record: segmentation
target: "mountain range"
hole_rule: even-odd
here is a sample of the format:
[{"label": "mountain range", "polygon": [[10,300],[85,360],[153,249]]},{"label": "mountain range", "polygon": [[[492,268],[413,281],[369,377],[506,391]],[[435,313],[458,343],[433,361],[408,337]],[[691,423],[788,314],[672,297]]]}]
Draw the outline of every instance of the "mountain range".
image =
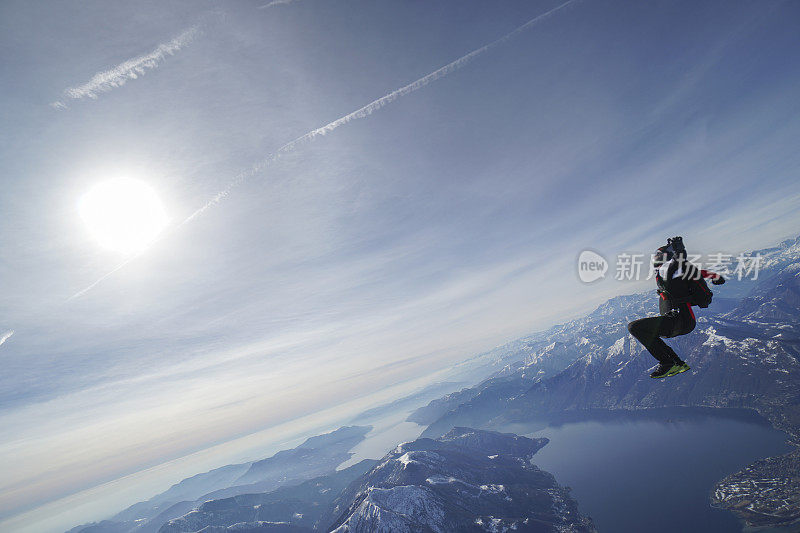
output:
[{"label": "mountain range", "polygon": [[[753,410],[800,443],[800,239],[792,239],[772,248],[756,251],[764,259],[758,280],[730,281],[716,291],[712,307],[698,312],[697,328],[691,334],[668,341],[691,366],[690,372],[662,381],[651,380],[647,370],[656,362],[626,331],[628,321],[658,313],[655,291],[615,297],[585,316],[523,338],[462,362],[454,371],[452,380],[478,383],[438,398],[411,413],[408,420],[427,426],[420,439],[399,445],[379,461],[366,460],[338,472],[335,468],[351,456],[349,451],[370,429],[360,426],[344,428],[262,461],[229,466],[187,479],[147,502],[137,504],[108,521],[76,528],[72,532],[92,533],[266,531],[595,531],[590,519],[578,513],[578,504],[553,477],[535,466],[535,454],[547,441],[497,432],[509,424],[602,410],[606,412],[643,412],[668,407],[741,408]],[[715,506],[728,508],[755,525],[785,524],[800,517],[800,464],[794,452],[747,467],[721,481],[711,497]],[[774,503],[775,483],[750,483],[754,476],[774,475],[775,465],[789,469],[780,485],[781,500]],[[363,416],[377,415],[391,403]],[[452,390],[456,384],[447,382],[441,390]]]},{"label": "mountain range", "polygon": [[438,439],[420,439],[400,445],[379,461],[363,461],[347,469],[289,488],[283,488],[268,494],[252,494],[208,501],[195,510],[164,525],[158,533],[257,531],[262,532],[284,531],[301,532],[323,531],[348,532],[436,532],[469,531],[572,532],[589,533],[595,531],[590,519],[581,515],[568,490],[560,486],[551,475],[535,466],[530,458],[549,441],[466,428],[455,428]]},{"label": "mountain range", "polygon": [[[454,393],[414,412],[408,419],[429,424],[424,436],[441,435],[454,426],[497,427],[508,421],[528,420],[554,412],[587,409],[634,409],[681,406],[749,408],[757,410],[775,426],[797,437],[800,430],[800,241],[786,241],[783,247],[771,250],[765,261],[768,265],[747,295],[740,299],[716,298],[711,307],[698,317],[696,329],[692,333],[668,341],[691,366],[691,379],[652,380],[646,371],[656,362],[626,330],[628,321],[657,313],[655,292],[613,297],[585,317],[553,328],[544,333],[525,340],[518,354],[519,362],[509,365],[477,386]],[[735,291],[748,282],[731,283]],[[717,291],[726,295],[725,285]]]},{"label": "mountain range", "polygon": [[295,485],[310,479],[334,472],[337,466],[348,460],[352,455],[351,449],[362,440],[372,428],[368,426],[348,426],[329,433],[312,437],[293,449],[280,451],[271,457],[253,462],[226,466],[188,478],[146,501],[135,504],[107,520],[75,527],[68,533],[154,533],[164,524],[189,512],[206,502],[234,497],[245,494],[268,493],[287,485]]}]

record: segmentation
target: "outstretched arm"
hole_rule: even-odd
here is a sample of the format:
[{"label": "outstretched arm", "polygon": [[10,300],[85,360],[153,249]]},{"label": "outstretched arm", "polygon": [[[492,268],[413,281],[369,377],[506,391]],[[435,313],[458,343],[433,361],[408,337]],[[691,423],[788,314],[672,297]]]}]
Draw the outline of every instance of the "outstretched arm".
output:
[{"label": "outstretched arm", "polygon": [[672,246],[675,257],[678,262],[685,264],[685,270],[684,275],[686,279],[697,279],[706,278],[711,280],[712,284],[719,285],[725,283],[725,279],[719,274],[713,272],[698,268],[687,260],[687,255],[686,250],[683,244],[682,237],[678,236],[668,239],[669,246]]},{"label": "outstretched arm", "polygon": [[725,283],[725,279],[719,274],[708,270],[700,269],[700,273],[703,278],[711,279],[712,284],[719,285]]},{"label": "outstretched arm", "polygon": [[697,280],[704,278],[711,280],[711,283],[715,285],[720,285],[725,283],[725,279],[719,274],[708,270],[700,269],[693,264],[687,261],[685,264],[685,279],[693,279]]}]

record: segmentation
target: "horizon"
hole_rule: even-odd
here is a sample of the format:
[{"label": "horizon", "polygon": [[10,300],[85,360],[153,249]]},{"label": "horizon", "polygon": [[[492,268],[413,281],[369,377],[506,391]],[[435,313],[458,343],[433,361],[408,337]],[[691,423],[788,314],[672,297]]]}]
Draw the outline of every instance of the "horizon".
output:
[{"label": "horizon", "polygon": [[[770,247],[798,236],[800,193],[796,180],[800,60],[785,53],[800,41],[792,23],[800,6],[782,2],[730,5],[724,2],[637,5],[567,1],[374,5],[362,0],[293,0],[219,5],[215,2],[6,4],[0,7],[4,130],[0,150],[3,165],[0,352],[0,421],[7,430],[1,440],[0,525],[22,531],[56,531],[109,516],[192,475],[251,457],[253,461],[446,377],[452,366],[512,341],[586,314],[610,298],[652,289],[652,280],[619,281],[611,270],[598,282],[581,283],[577,271],[578,254],[587,249],[609,259],[624,253],[649,254],[669,236],[683,235],[690,251],[734,254]],[[109,220],[134,197],[149,224],[113,226]]]}]

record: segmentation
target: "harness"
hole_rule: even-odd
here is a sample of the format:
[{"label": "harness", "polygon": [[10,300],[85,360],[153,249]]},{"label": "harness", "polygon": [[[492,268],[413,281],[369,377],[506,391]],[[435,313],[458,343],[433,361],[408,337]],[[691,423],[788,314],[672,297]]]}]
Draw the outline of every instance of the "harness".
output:
[{"label": "harness", "polygon": [[[661,298],[667,301],[673,310],[685,304],[694,305],[703,308],[707,308],[711,302],[713,294],[703,278],[686,280],[683,276],[687,273],[682,271],[681,278],[686,284],[686,295],[681,297],[674,297],[667,289],[667,282],[661,275],[658,269],[656,273],[657,291]],[[667,269],[667,275],[668,279],[673,280],[675,269],[671,263]]]}]

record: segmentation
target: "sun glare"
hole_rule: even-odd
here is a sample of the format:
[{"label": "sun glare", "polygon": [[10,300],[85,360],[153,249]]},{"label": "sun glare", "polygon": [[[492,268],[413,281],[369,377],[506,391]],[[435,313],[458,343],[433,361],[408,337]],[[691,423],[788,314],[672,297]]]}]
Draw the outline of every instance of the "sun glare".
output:
[{"label": "sun glare", "polygon": [[154,190],[147,184],[139,180],[127,178],[116,178],[97,184],[84,194],[79,203],[80,214],[89,231],[98,243],[104,247],[122,253],[129,254],[142,251],[152,242],[165,227],[168,220],[162,204]]}]

